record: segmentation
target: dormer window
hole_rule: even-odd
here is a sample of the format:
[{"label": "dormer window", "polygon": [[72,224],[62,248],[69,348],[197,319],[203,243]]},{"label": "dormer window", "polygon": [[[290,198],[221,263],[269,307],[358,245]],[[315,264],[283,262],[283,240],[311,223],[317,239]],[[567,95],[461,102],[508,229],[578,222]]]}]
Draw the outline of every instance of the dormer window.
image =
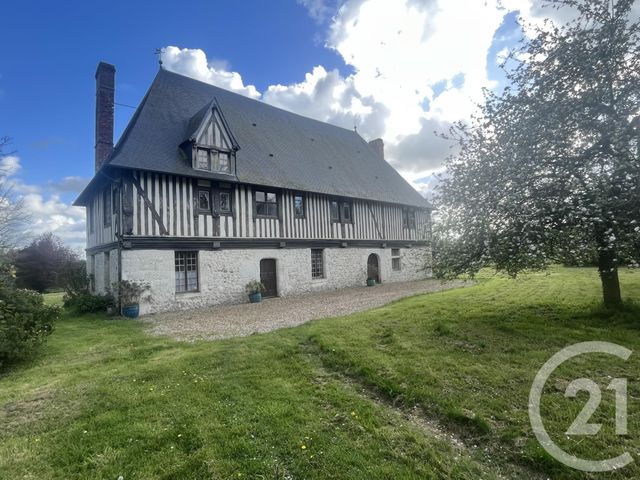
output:
[{"label": "dormer window", "polygon": [[188,138],[189,145],[192,149],[190,153],[193,168],[202,171],[230,174],[234,168],[233,163],[235,159],[234,153],[239,147],[230,133],[227,124],[217,106],[216,102],[212,101],[192,118],[192,130]]},{"label": "dormer window", "polygon": [[195,167],[196,169],[201,170],[215,172],[230,173],[230,159],[229,152],[222,151],[212,148],[197,148]]}]

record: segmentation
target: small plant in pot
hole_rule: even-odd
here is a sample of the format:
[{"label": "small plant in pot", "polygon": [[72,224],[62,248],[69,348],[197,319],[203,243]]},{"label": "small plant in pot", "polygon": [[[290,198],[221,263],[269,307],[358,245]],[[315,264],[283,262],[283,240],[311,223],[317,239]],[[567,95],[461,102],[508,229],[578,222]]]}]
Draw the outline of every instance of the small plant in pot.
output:
[{"label": "small plant in pot", "polygon": [[245,285],[245,290],[249,297],[249,301],[252,303],[260,303],[262,300],[262,294],[265,290],[264,286],[261,282],[256,280],[252,280]]},{"label": "small plant in pot", "polygon": [[139,283],[134,281],[122,280],[119,285],[120,302],[122,315],[129,318],[137,318],[139,315],[139,303],[142,296],[149,288],[149,285]]}]

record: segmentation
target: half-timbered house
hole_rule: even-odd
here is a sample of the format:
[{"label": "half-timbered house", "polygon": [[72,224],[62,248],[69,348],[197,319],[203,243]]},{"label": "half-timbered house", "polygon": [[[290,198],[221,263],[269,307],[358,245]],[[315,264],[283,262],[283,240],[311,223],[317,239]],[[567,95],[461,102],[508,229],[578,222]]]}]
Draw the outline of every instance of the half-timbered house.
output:
[{"label": "half-timbered house", "polygon": [[148,283],[151,297],[140,306],[143,313],[246,300],[244,285],[252,279],[263,281],[267,296],[282,296],[365,284],[368,276],[384,282],[421,279],[431,274],[425,267],[429,251],[427,241],[430,234],[430,205],[384,159],[382,140],[365,141],[357,132],[307,118],[161,68],[117,143],[113,148],[115,67],[100,62],[96,74],[96,121],[95,176],[74,203],[87,208],[87,268],[95,292],[103,292],[122,279]]}]

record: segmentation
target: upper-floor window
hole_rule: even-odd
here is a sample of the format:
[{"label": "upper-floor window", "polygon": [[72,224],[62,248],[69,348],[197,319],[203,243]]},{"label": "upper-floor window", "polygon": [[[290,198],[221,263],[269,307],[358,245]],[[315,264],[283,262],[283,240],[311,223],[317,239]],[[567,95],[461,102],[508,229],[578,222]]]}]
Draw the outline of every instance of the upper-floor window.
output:
[{"label": "upper-floor window", "polygon": [[219,191],[219,213],[223,215],[227,215],[231,214],[231,191]]},{"label": "upper-floor window", "polygon": [[255,193],[255,200],[256,214],[259,216],[278,217],[278,211],[277,194],[273,192],[260,191],[258,189]]},{"label": "upper-floor window", "polygon": [[416,215],[414,209],[404,207],[402,210],[403,228],[414,229],[416,228]]},{"label": "upper-floor window", "polygon": [[90,233],[94,233],[95,228],[94,227],[94,211],[93,204],[90,204],[87,208],[87,216],[89,227],[89,231]]},{"label": "upper-floor window", "polygon": [[352,211],[352,206],[350,202],[342,202],[341,207],[341,219],[343,223],[351,223],[353,222]]},{"label": "upper-floor window", "polygon": [[231,169],[230,158],[229,152],[219,150],[210,148],[197,148],[195,167],[196,169],[215,172],[230,173]]},{"label": "upper-floor window", "polygon": [[336,223],[340,222],[345,223],[353,223],[352,204],[350,201],[343,200],[331,199],[330,202],[330,218],[332,222]]},{"label": "upper-floor window", "polygon": [[340,222],[340,213],[339,202],[336,200],[330,200],[330,218],[332,222]]},{"label": "upper-floor window", "polygon": [[103,223],[105,227],[111,226],[112,213],[111,198],[111,189],[109,185],[103,192]]},{"label": "upper-floor window", "polygon": [[210,190],[200,189],[198,192],[198,209],[200,213],[211,213]]},{"label": "upper-floor window", "polygon": [[303,195],[301,194],[295,194],[294,197],[294,214],[295,218],[305,218],[305,199]]}]

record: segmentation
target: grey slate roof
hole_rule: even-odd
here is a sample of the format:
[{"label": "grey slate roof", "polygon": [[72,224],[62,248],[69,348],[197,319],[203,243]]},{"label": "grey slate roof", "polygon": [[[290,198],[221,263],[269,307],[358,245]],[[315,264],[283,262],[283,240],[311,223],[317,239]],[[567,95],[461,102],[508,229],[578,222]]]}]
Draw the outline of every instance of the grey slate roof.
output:
[{"label": "grey slate roof", "polygon": [[[236,177],[239,182],[381,201],[429,208],[429,203],[414,189],[355,132],[295,114],[200,81],[161,69],[115,148],[103,167],[119,167],[206,178],[222,178],[226,175],[196,171],[178,148],[193,131],[212,102],[216,102],[239,146],[236,156]],[[84,204],[84,191],[77,200],[78,204]]]}]

